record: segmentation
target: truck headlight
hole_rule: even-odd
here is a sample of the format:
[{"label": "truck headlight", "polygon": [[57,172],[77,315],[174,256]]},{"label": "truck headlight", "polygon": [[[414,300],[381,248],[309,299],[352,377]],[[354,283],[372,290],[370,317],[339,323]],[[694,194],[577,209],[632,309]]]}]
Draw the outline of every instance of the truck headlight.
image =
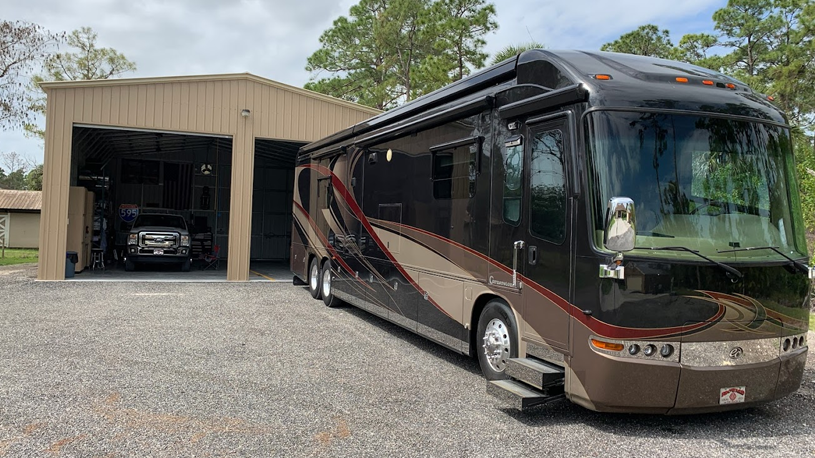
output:
[{"label": "truck headlight", "polygon": [[183,246],[189,246],[190,244],[190,236],[188,235],[181,235],[180,240],[180,245]]},{"label": "truck headlight", "polygon": [[129,234],[128,239],[128,245],[137,245],[138,241],[138,234]]}]

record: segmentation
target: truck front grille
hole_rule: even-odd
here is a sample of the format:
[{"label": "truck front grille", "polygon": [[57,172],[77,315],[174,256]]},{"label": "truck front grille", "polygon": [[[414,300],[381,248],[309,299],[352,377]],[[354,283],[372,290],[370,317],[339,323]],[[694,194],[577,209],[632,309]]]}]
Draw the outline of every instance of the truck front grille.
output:
[{"label": "truck front grille", "polygon": [[165,248],[176,247],[178,244],[178,234],[174,233],[158,233],[142,232],[140,234],[141,246],[151,248]]}]

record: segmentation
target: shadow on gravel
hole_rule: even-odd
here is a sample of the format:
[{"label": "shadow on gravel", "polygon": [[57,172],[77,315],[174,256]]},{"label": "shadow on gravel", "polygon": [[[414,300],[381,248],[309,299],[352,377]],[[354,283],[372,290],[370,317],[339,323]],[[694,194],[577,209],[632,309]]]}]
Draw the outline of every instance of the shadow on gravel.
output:
[{"label": "shadow on gravel", "polygon": [[[743,447],[736,440],[747,438],[769,438],[801,435],[800,429],[792,428],[792,423],[802,426],[815,422],[813,404],[807,399],[804,403],[795,401],[802,396],[794,395],[776,402],[743,410],[718,413],[674,416],[656,415],[600,413],[589,410],[565,400],[561,400],[522,412],[512,409],[502,409],[507,415],[529,427],[547,427],[555,425],[581,424],[605,433],[636,438],[646,437],[697,440],[702,439],[715,441],[729,448]],[[752,443],[743,446],[755,451],[775,449],[771,446],[765,447]]]},{"label": "shadow on gravel", "polygon": [[481,376],[481,371],[477,361],[474,359],[456,352],[388,321],[366,311],[345,303],[337,308],[378,328],[411,345],[419,351],[423,351],[436,357],[444,361],[455,365],[474,374]]}]

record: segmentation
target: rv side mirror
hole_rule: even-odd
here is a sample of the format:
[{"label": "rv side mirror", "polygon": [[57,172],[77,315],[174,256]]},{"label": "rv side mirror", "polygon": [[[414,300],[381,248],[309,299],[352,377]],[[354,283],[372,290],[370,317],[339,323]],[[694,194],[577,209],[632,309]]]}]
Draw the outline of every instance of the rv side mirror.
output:
[{"label": "rv side mirror", "polygon": [[632,199],[625,197],[613,197],[609,200],[606,215],[606,220],[604,238],[604,245],[610,250],[616,252],[625,252],[633,250],[635,246],[636,233],[635,214],[635,207]]}]

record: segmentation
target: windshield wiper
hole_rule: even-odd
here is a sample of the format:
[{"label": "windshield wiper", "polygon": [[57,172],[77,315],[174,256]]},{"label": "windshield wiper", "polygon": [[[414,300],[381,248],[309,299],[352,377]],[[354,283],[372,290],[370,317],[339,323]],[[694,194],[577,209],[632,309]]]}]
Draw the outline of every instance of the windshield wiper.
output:
[{"label": "windshield wiper", "polygon": [[718,253],[723,253],[738,252],[760,250],[771,250],[778,254],[787,260],[797,268],[803,272],[809,274],[809,267],[799,261],[796,261],[782,252],[776,247],[768,246],[764,246],[762,247],[751,247],[739,248],[728,250],[717,250]]},{"label": "windshield wiper", "polygon": [[681,246],[670,246],[666,247],[636,247],[636,249],[663,251],[681,251],[691,253],[721,268],[727,272],[739,278],[743,277],[742,273],[736,269],[723,263],[711,259],[695,250]]},{"label": "windshield wiper", "polygon": [[637,235],[656,237],[673,238],[675,238],[675,236],[658,232],[648,231],[640,231],[642,232],[637,232]]}]

